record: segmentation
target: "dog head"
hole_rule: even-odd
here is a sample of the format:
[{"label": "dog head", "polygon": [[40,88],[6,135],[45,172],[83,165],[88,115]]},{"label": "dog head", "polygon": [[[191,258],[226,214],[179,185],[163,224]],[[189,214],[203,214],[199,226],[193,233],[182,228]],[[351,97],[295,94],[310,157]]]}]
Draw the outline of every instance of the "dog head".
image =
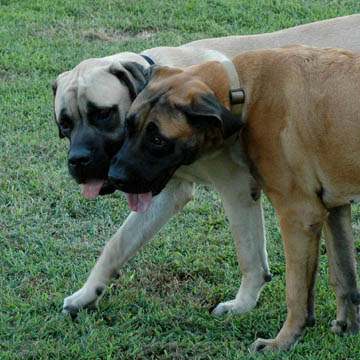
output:
[{"label": "dog head", "polygon": [[85,60],[72,70],[59,75],[53,85],[55,121],[58,127],[60,138],[69,138],[70,146],[68,154],[68,167],[71,175],[82,187],[82,194],[88,198],[93,198],[100,194],[112,193],[116,188],[107,182],[108,171],[111,159],[120,148],[124,140],[124,126],[125,115],[136,96],[145,85],[146,79],[143,65],[133,62],[123,62],[121,57],[115,55],[106,58]]},{"label": "dog head", "polygon": [[[126,139],[120,151],[113,157],[109,172],[109,180],[118,188],[126,193],[130,207],[136,211],[145,211],[150,204],[152,196],[158,194],[164,187],[176,170],[182,165],[189,165],[204,155],[213,152],[222,148],[226,139],[239,131],[243,124],[240,118],[232,114],[218,99],[215,93],[203,79],[204,74],[199,77],[197,70],[207,73],[216,70],[218,63],[210,62],[201,67],[195,66],[184,70],[179,68],[152,67],[150,71],[150,81],[146,87],[138,96],[131,107],[125,121]],[[227,105],[229,106],[228,86],[226,90]]]}]

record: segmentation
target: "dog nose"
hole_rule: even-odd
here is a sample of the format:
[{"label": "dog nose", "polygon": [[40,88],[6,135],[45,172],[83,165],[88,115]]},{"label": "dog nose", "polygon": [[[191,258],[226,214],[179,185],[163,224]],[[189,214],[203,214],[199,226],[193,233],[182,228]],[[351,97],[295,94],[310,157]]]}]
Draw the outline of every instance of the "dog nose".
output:
[{"label": "dog nose", "polygon": [[79,166],[85,167],[85,166],[89,165],[91,161],[90,153],[91,152],[84,149],[85,150],[81,150],[71,151],[68,158],[69,165],[74,167]]},{"label": "dog nose", "polygon": [[117,188],[122,188],[126,182],[126,177],[124,173],[124,172],[114,169],[110,168],[108,175],[108,180],[110,183],[111,184]]}]

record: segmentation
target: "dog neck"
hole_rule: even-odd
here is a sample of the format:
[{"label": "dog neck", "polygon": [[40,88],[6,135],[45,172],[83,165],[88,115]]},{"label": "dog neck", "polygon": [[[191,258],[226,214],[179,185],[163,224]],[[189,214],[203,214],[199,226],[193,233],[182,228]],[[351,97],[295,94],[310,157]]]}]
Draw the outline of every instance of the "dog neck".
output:
[{"label": "dog neck", "polygon": [[230,98],[231,110],[235,115],[241,114],[243,106],[245,99],[245,92],[241,87],[237,71],[232,61],[230,60],[224,60],[220,62],[223,67],[227,72],[230,84],[229,96]]}]

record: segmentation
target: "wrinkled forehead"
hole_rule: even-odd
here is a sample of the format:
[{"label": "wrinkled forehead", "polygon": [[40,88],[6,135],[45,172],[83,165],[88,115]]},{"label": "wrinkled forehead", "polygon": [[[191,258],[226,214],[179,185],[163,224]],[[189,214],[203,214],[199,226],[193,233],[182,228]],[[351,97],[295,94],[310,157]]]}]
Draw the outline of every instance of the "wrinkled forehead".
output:
[{"label": "wrinkled forehead", "polygon": [[72,114],[86,112],[87,106],[89,102],[100,107],[111,107],[116,104],[117,106],[121,103],[122,107],[126,107],[123,112],[127,111],[131,104],[127,87],[123,84],[113,75],[104,68],[89,70],[84,74],[77,72],[69,72],[65,77],[58,79],[58,85],[55,98],[55,113],[57,118],[63,109]]},{"label": "wrinkled forehead", "polygon": [[[166,137],[176,139],[174,138],[181,139],[190,137],[192,135],[192,131],[187,121],[185,114],[178,108],[169,102],[166,95],[159,98],[153,98],[152,101],[146,101],[137,105],[136,111],[129,113],[128,119],[130,128],[135,132],[139,134],[144,132],[147,127],[150,123],[154,123],[157,127],[160,133]],[[134,110],[132,106],[130,110]]]},{"label": "wrinkled forehead", "polygon": [[185,114],[180,110],[182,109],[172,105],[170,103],[162,104],[160,102],[152,108],[151,114],[152,115],[148,117],[153,120],[158,126],[160,130],[161,134],[169,138],[178,139],[183,139],[191,137],[193,133],[192,129],[188,122]]},{"label": "wrinkled forehead", "polygon": [[160,68],[155,73],[150,81],[141,93],[137,97],[132,104],[129,110],[129,119],[132,123],[131,126],[139,132],[143,131],[150,122],[155,123],[163,135],[172,138],[187,138],[192,136],[194,130],[188,123],[187,118],[183,109],[191,103],[195,94],[202,92],[208,91],[207,87],[195,77],[179,69],[165,68]]},{"label": "wrinkled forehead", "polygon": [[118,103],[124,96],[129,94],[127,87],[122,83],[112,74],[104,70],[94,72],[94,73],[89,76],[79,89],[79,98],[83,97],[92,102],[100,105],[107,106],[111,106]]}]

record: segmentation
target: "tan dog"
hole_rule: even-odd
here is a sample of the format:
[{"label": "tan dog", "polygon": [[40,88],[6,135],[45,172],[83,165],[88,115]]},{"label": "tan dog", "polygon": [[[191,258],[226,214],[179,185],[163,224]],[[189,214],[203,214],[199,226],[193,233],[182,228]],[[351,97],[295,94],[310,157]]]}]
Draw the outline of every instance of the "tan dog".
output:
[{"label": "tan dog", "polygon": [[[229,154],[219,154],[200,169],[198,166],[188,166],[186,174],[177,172],[161,193],[155,197],[149,209],[144,213],[132,212],[128,218],[106,246],[84,286],[64,301],[64,311],[75,315],[80,308],[95,308],[111,279],[134,253],[155,235],[193,196],[194,182],[206,184],[218,192],[222,200],[233,231],[240,267],[243,274],[241,287],[235,299],[218,305],[215,310],[216,315],[227,312],[246,312],[254,307],[266,280],[270,279],[264,236],[261,203],[255,190],[250,197],[248,186],[250,176],[247,167],[234,167]],[[133,99],[144,84],[143,69],[149,66],[148,62],[138,54],[126,52],[103,58],[85,60],[73,69],[60,75],[54,84],[55,100],[55,113],[60,135],[68,137],[71,142],[69,154],[69,167],[72,174],[83,186],[83,196],[92,197],[115,190],[106,181],[108,169],[112,156],[122,145],[124,119]],[[304,25],[272,33],[246,36],[234,36],[196,41],[178,48],[168,47],[155,48],[143,52],[156,63],[177,66],[187,66],[200,63],[207,60],[225,60],[243,50],[272,47],[296,42],[318,45],[340,46],[360,51],[360,37],[357,30],[360,26],[360,15],[354,15]],[[234,185],[229,185],[230,173],[234,179]]]},{"label": "tan dog", "polygon": [[[287,349],[302,335],[305,327],[314,325],[314,293],[319,254],[321,231],[325,224],[326,242],[329,259],[331,282],[336,294],[337,304],[337,317],[332,329],[336,333],[357,333],[359,329],[358,305],[360,301],[354,255],[354,248],[350,220],[350,204],[360,200],[360,54],[339,49],[294,46],[271,50],[251,51],[236,56],[233,60],[243,92],[242,105],[236,109],[237,117],[231,111],[230,80],[228,72],[220,62],[209,62],[184,69],[154,66],[151,70],[151,80],[132,104],[126,121],[127,137],[120,151],[113,159],[108,178],[120,189],[130,193],[158,194],[175,171],[186,173],[188,165],[208,168],[211,159],[226,152],[234,165],[242,166],[246,160],[252,173],[271,201],[279,217],[286,255],[286,295],[289,316],[275,340],[257,339],[254,349]],[[233,190],[236,180],[231,173],[221,174],[221,169],[217,168],[218,176],[229,176],[229,187]],[[233,202],[240,201],[234,195]]]}]

